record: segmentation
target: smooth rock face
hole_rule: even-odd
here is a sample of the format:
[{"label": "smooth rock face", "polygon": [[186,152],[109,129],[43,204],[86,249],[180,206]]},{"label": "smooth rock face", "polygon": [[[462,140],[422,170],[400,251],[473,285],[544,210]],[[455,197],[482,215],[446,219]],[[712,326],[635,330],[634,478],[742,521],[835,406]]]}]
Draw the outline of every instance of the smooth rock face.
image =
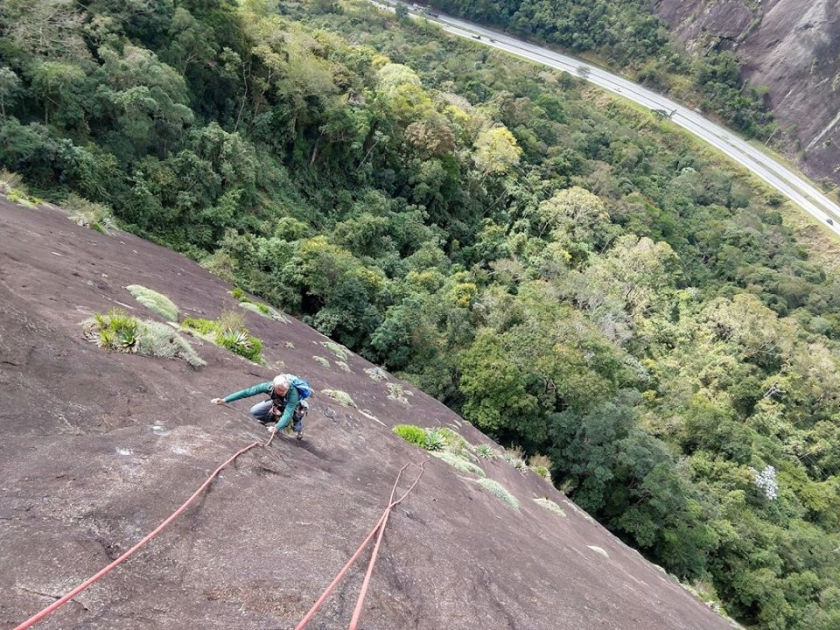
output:
[{"label": "smooth rock face", "polygon": [[[258,399],[234,402],[235,410],[209,404],[210,399],[289,371],[309,379],[315,391],[303,442],[281,434],[269,449],[255,448],[226,469],[194,505],[139,553],[39,625],[36,629],[259,630],[293,628],[378,520],[400,466],[424,461],[427,454],[392,434],[396,423],[451,427],[475,445],[489,440],[438,402],[403,383],[407,404],[388,397],[394,377],[376,380],[365,372],[374,366],[354,354],[346,360],[350,371],[326,367],[312,360],[313,351],[326,352],[323,336],[295,319],[283,324],[245,311],[247,326],[264,341],[264,354],[273,366],[257,366],[206,342],[190,340],[207,365],[195,371],[184,362],[108,352],[83,339],[80,321],[119,305],[138,317],[160,320],[123,288],[136,283],[169,296],[185,315],[215,317],[238,304],[228,293],[233,288],[182,256],[123,233],[108,236],[76,226],[56,210],[19,208],[0,198],[0,620],[0,629],[13,628],[116,558],[168,516],[231,454],[268,433],[243,413]],[[567,501],[561,493],[535,474],[522,475],[502,460],[478,460],[487,475],[516,496],[521,508],[515,511],[476,483],[477,477],[432,457],[420,484],[390,518],[360,626],[368,630],[726,630],[731,625]],[[308,628],[330,630],[347,628],[369,554],[365,554]],[[344,407],[320,393],[326,388],[348,392],[358,407]],[[564,517],[534,501],[544,496],[567,509]],[[418,469],[412,465],[400,487],[405,490]]]},{"label": "smooth rock face", "polygon": [[652,4],[656,12],[667,22],[689,49],[714,45],[734,51],[745,64],[745,76],[753,86],[767,86],[772,107],[778,121],[784,126],[794,125],[799,147],[801,165],[808,174],[816,178],[829,177],[840,184],[840,0],[658,0]]}]

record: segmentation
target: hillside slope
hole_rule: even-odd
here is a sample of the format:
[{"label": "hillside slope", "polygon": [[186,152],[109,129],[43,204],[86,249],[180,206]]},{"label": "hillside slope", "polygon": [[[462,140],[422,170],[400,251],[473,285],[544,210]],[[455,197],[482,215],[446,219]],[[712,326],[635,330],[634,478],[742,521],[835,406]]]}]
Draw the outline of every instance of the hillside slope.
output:
[{"label": "hillside slope", "polygon": [[[456,427],[474,445],[488,440],[438,402],[409,387],[408,405],[389,399],[385,382],[374,382],[362,371],[371,365],[355,355],[348,360],[351,373],[320,365],[311,356],[330,356],[321,335],[297,321],[278,323],[248,313],[248,325],[265,343],[265,357],[280,364],[273,369],[252,364],[210,344],[191,340],[207,366],[194,371],[185,362],[106,352],[81,338],[81,320],[118,305],[143,318],[160,319],[134,300],[123,287],[136,282],[170,296],[184,314],[215,316],[234,303],[225,284],[182,256],[126,234],[107,236],[75,226],[56,210],[19,208],[0,199],[0,456],[0,627],[9,629],[106,564],[167,516],[225,457],[265,432],[234,411],[209,405],[209,398],[270,377],[279,368],[308,377],[316,391],[331,388],[347,391],[366,415],[316,395],[303,443],[284,436],[269,449],[248,453],[218,479],[200,502],[142,552],[37,627],[42,628],[288,628],[297,622],[377,519],[399,468],[406,462],[421,462],[425,454],[392,434],[390,426],[403,422]],[[522,475],[501,460],[481,461],[489,477],[506,486],[521,503],[518,513],[481,489],[472,479],[433,457],[419,486],[392,518],[362,621],[367,630],[405,628],[716,630],[730,625],[586,516],[535,474]],[[361,577],[355,568],[311,628],[345,628]],[[546,495],[567,509],[561,518],[532,500]]]},{"label": "hillside slope", "polygon": [[653,4],[656,11],[688,46],[704,49],[710,46],[731,50],[743,61],[746,78],[755,86],[766,85],[774,114],[783,126],[794,125],[802,156],[802,165],[809,174],[816,177],[832,177],[837,182],[840,159],[840,112],[837,105],[837,91],[840,87],[840,5],[836,0],[822,0],[806,3],[795,0],[768,0],[761,2],[742,0],[722,0],[711,2],[704,0],[658,0]]}]

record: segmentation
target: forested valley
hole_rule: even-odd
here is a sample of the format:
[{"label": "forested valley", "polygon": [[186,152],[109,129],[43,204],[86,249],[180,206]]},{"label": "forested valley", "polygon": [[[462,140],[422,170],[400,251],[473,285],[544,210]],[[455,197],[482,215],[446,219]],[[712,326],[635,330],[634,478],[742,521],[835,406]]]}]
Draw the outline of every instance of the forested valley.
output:
[{"label": "forested valley", "polygon": [[837,630],[840,620],[840,283],[798,239],[787,221],[794,208],[651,113],[632,108],[566,74],[551,72],[446,36],[427,23],[398,18],[361,2],[242,0],[4,0],[0,9],[0,168],[20,176],[29,193],[63,204],[185,253],[222,277],[296,315],[320,331],[434,395],[498,441],[551,458],[553,482],[612,531],[746,625],[767,630]]},{"label": "forested valley", "polygon": [[500,28],[522,36],[562,48],[573,53],[593,55],[627,76],[655,90],[670,94],[683,103],[690,103],[715,116],[748,136],[769,140],[780,131],[766,102],[767,86],[750,86],[741,79],[739,60],[713,38],[690,55],[674,42],[666,24],[653,13],[648,0],[499,0],[495,2],[477,2],[470,0],[435,0],[434,5],[452,14]]}]

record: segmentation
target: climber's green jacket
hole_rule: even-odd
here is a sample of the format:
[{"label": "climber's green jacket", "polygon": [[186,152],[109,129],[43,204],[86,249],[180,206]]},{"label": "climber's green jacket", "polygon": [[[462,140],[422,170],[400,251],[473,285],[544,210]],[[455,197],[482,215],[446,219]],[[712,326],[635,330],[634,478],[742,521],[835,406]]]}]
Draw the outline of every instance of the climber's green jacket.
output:
[{"label": "climber's green jacket", "polygon": [[279,428],[285,427],[291,421],[293,413],[300,403],[300,395],[296,387],[291,384],[286,396],[282,397],[275,393],[273,386],[273,382],[269,381],[236,392],[224,398],[224,402],[229,403],[238,400],[258,395],[268,395],[278,408],[285,407],[282,416],[276,423]]}]

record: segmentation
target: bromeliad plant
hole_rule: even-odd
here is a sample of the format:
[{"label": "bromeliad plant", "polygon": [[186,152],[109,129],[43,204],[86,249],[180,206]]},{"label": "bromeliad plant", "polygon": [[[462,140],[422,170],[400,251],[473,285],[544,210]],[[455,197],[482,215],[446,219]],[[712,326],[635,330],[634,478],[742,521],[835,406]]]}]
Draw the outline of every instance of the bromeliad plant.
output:
[{"label": "bromeliad plant", "polygon": [[93,317],[98,333],[98,345],[103,348],[128,352],[137,352],[137,341],[138,321],[120,309],[112,309],[106,314],[97,314]]},{"label": "bromeliad plant", "polygon": [[447,440],[445,435],[440,429],[431,429],[425,432],[425,449],[431,451],[443,451],[447,446]]},{"label": "bromeliad plant", "polygon": [[129,315],[123,309],[113,309],[104,314],[97,314],[82,323],[84,337],[104,349],[126,353],[172,359],[179,358],[183,359],[196,368],[205,364],[186,340],[170,327],[159,322],[139,320]]},{"label": "bromeliad plant", "polygon": [[497,456],[496,452],[487,444],[481,444],[476,447],[476,452],[479,457],[490,460],[495,459]]},{"label": "bromeliad plant", "polygon": [[186,330],[215,344],[225,348],[255,363],[262,363],[262,343],[260,339],[250,334],[249,330],[244,325],[244,321],[239,313],[226,312],[217,320],[188,317],[182,322],[181,327]]},{"label": "bromeliad plant", "polygon": [[218,345],[228,349],[237,354],[255,362],[259,362],[262,345],[260,340],[255,337],[251,336],[247,330],[234,330],[228,329],[216,336]]}]

